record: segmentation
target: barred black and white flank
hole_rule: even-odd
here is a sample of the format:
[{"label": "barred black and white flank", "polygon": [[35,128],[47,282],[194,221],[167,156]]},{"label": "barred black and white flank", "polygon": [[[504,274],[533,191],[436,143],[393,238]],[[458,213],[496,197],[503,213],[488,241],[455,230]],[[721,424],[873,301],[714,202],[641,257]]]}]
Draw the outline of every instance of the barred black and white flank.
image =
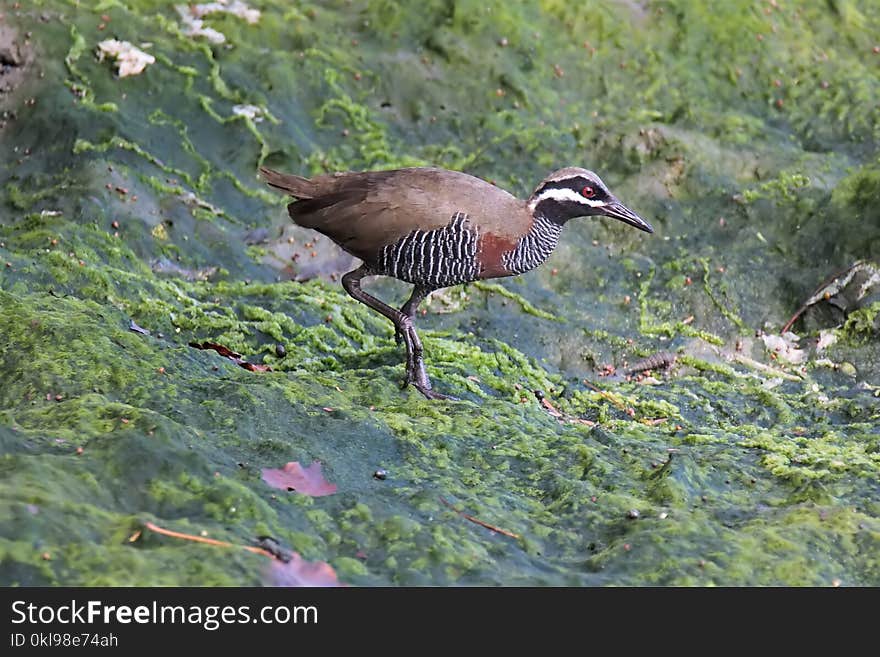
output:
[{"label": "barred black and white flank", "polygon": [[479,278],[480,268],[477,258],[479,232],[469,224],[467,214],[458,212],[447,226],[429,231],[415,230],[396,243],[385,246],[382,250],[377,273],[390,276],[429,288],[440,288],[473,281]]}]

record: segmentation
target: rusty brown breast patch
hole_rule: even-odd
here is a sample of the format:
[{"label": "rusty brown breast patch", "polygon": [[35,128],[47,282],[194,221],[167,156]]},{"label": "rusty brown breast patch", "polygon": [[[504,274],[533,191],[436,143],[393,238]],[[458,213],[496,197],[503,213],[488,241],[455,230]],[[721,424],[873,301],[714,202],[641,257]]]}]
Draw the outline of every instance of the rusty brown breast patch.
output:
[{"label": "rusty brown breast patch", "polygon": [[510,275],[503,263],[503,255],[515,249],[517,241],[510,238],[489,233],[483,233],[478,244],[478,253],[477,257],[480,265],[481,278],[489,278]]}]

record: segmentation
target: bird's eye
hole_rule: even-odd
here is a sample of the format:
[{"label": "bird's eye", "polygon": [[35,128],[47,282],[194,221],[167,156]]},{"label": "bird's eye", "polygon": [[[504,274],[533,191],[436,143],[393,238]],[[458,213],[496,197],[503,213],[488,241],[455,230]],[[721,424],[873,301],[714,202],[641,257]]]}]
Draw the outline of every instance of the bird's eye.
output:
[{"label": "bird's eye", "polygon": [[595,196],[595,192],[594,188],[589,186],[585,186],[581,191],[582,196],[586,198],[592,198]]}]

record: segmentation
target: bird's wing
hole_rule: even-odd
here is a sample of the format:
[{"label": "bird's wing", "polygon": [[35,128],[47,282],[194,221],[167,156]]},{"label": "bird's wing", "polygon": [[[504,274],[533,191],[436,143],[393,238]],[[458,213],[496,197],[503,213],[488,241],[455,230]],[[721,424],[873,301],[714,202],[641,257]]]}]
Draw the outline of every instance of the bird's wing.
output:
[{"label": "bird's wing", "polygon": [[[466,174],[436,169],[421,168],[379,172],[333,174],[312,179],[316,192],[309,198],[292,203],[287,207],[295,223],[318,231],[328,236],[349,252],[367,261],[376,257],[384,246],[395,243],[416,230],[429,231],[447,226],[458,213],[468,214],[470,223],[478,230],[487,227],[496,231],[493,224],[503,225],[504,217],[515,218],[522,216],[522,202],[506,192],[483,181]],[[513,233],[521,227],[504,226]]]}]

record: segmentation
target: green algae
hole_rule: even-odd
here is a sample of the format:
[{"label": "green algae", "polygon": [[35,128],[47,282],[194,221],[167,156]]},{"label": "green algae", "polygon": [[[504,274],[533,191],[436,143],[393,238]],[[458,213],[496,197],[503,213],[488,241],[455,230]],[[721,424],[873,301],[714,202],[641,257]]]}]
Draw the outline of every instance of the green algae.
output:
[{"label": "green algae", "polygon": [[76,96],[80,97],[83,104],[98,111],[109,112],[119,112],[118,104],[112,102],[96,103],[94,99],[94,91],[88,83],[88,79],[78,67],[77,62],[88,48],[84,37],[80,34],[75,25],[70,26],[71,46],[64,60],[68,70],[74,79],[65,81],[65,83]]},{"label": "green algae", "polygon": [[855,310],[849,315],[842,328],[843,334],[851,339],[864,341],[875,337],[880,329],[880,323],[878,323],[878,317],[880,317],[880,302],[875,302],[868,306]]},{"label": "green algae", "polygon": [[516,302],[525,313],[544,319],[555,321],[563,321],[562,319],[535,307],[520,295],[511,291],[499,284],[493,284],[482,282],[473,283],[474,287],[484,292],[501,295]]},{"label": "green algae", "polygon": [[[875,585],[879,582],[880,400],[868,382],[877,377],[876,303],[849,314],[835,349],[855,364],[856,376],[814,366],[793,374],[748,345],[738,354],[734,342],[769,324],[779,327],[825,275],[876,249],[878,91],[869,37],[880,19],[874,7],[720,5],[599,3],[423,3],[290,4],[266,1],[257,27],[232,18],[206,20],[227,34],[230,48],[213,46],[183,36],[171,7],[150,1],[83,3],[39,0],[46,23],[3,7],[42,46],[45,71],[29,121],[4,134],[0,187],[0,403],[0,571],[4,584],[252,585],[264,581],[265,559],[248,553],[188,544],[150,533],[128,542],[145,521],[238,544],[269,534],[310,560],[325,560],[350,584],[703,585]],[[525,196],[550,169],[572,164],[595,168],[625,202],[655,223],[653,238],[602,221],[572,221],[550,263],[527,277],[474,286],[485,293],[454,313],[429,313],[418,320],[434,385],[463,401],[431,403],[411,389],[399,390],[404,360],[390,324],[326,281],[289,282],[289,272],[262,264],[244,238],[245,228],[279,229],[285,199],[262,188],[255,171],[261,163],[301,172],[426,164],[465,168]],[[102,11],[123,39],[152,42],[157,64],[124,81],[93,56]],[[261,480],[260,469],[319,459],[340,493],[315,499],[271,489]],[[679,366],[656,383],[599,378],[599,369],[662,351],[674,351]],[[252,373],[190,341],[219,342],[274,371]],[[159,273],[154,262],[163,257],[184,270],[221,266],[217,279],[192,281]],[[467,521],[441,501],[519,536],[514,540]],[[233,114],[234,103],[260,107],[263,121]],[[130,331],[131,319],[151,334]]]},{"label": "green algae", "polygon": [[83,139],[79,139],[74,143],[73,154],[88,152],[104,153],[112,149],[120,149],[129,151],[138,155],[166,173],[183,178],[187,184],[196,189],[204,188],[206,181],[204,174],[196,181],[185,171],[164,165],[160,159],[136,143],[115,135],[103,143],[95,144]]},{"label": "green algae", "polygon": [[777,178],[764,182],[753,188],[744,190],[741,197],[745,203],[751,203],[759,199],[769,198],[783,201],[794,202],[798,200],[797,191],[808,187],[812,184],[809,177],[800,172],[791,172],[783,171]]}]

